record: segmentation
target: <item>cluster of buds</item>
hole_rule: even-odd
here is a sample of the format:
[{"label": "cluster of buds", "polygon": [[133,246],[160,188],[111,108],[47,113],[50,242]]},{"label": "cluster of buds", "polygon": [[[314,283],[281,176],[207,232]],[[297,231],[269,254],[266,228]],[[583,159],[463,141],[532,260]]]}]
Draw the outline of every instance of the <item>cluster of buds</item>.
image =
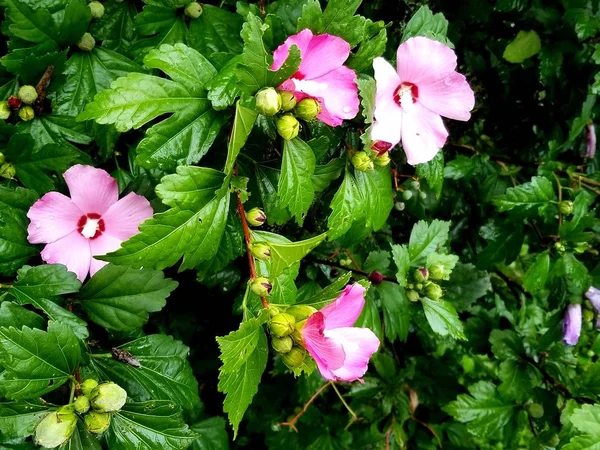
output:
[{"label": "cluster of buds", "polygon": [[10,96],[7,100],[0,103],[0,119],[7,120],[9,119],[13,112],[17,112],[20,119],[24,121],[30,121],[36,116],[32,106],[38,98],[38,94],[34,86],[26,85],[20,88],[16,96]]},{"label": "cluster of buds", "polygon": [[309,317],[318,310],[308,305],[295,305],[282,310],[282,309],[271,307],[271,318],[268,324],[271,336],[271,345],[274,350],[281,355],[282,362],[289,368],[292,369],[302,366],[306,356],[306,352],[302,338],[301,331]]},{"label": "cluster of buds", "polygon": [[35,431],[35,440],[38,445],[47,448],[54,448],[67,442],[73,433],[77,425],[78,415],[82,416],[89,433],[100,434],[106,431],[110,426],[112,414],[119,411],[125,404],[127,397],[127,392],[115,383],[109,382],[99,384],[96,380],[86,379],[80,386],[81,394],[71,404],[63,406],[45,416],[37,425]]},{"label": "cluster of buds", "polygon": [[321,107],[318,101],[312,98],[305,98],[298,101],[293,93],[286,91],[278,91],[274,88],[268,87],[260,90],[256,95],[256,110],[261,114],[267,116],[276,116],[275,121],[278,134],[288,141],[298,136],[301,127],[298,119],[305,121],[310,121],[315,119],[321,112]]},{"label": "cluster of buds", "polygon": [[374,166],[384,167],[390,164],[391,160],[389,151],[391,147],[381,148],[374,144],[370,150],[365,150],[357,151],[352,154],[351,161],[356,170],[365,172],[374,168]]},{"label": "cluster of buds", "polygon": [[443,291],[439,284],[438,284],[431,280],[440,280],[446,277],[442,265],[437,264],[431,266],[428,268],[418,268],[413,274],[413,282],[409,282],[407,285],[407,296],[410,301],[415,302],[419,300],[421,296],[425,296],[433,300],[439,300],[443,295]]}]

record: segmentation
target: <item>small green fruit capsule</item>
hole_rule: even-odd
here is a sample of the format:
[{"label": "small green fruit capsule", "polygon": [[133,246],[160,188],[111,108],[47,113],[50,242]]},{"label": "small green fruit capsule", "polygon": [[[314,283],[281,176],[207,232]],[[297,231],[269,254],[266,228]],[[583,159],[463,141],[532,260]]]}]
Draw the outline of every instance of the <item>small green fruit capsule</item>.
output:
[{"label": "small green fruit capsule", "polygon": [[391,159],[389,153],[390,152],[386,152],[382,154],[376,157],[375,157],[373,161],[376,166],[382,167],[386,166],[391,163]]},{"label": "small green fruit capsule", "polygon": [[18,96],[24,104],[30,105],[34,103],[38,98],[38,94],[34,86],[29,85],[25,85],[20,88],[18,92]]},{"label": "small green fruit capsule", "polygon": [[422,283],[416,283],[415,288],[416,290],[421,291],[423,290],[424,286],[424,284]]},{"label": "small green fruit capsule", "polygon": [[396,202],[394,206],[397,211],[402,211],[404,210],[406,206],[404,202]]},{"label": "small green fruit capsule", "polygon": [[88,4],[88,6],[90,9],[92,18],[95,19],[99,19],[103,17],[105,12],[105,8],[103,4],[98,1],[93,1]]},{"label": "small green fruit capsule", "polygon": [[305,350],[299,346],[295,346],[287,353],[281,356],[284,363],[287,367],[291,369],[299,367],[303,364],[305,356]]},{"label": "small green fruit capsule", "polygon": [[544,416],[544,409],[542,405],[535,403],[534,403],[527,405],[526,408],[530,416],[535,419],[538,419]]},{"label": "small green fruit capsule", "polygon": [[299,101],[294,110],[295,115],[299,118],[303,120],[308,121],[315,119],[321,111],[320,103],[316,100],[311,98],[306,98]]},{"label": "small green fruit capsule", "polygon": [[564,215],[570,215],[573,211],[573,205],[572,201],[566,200],[559,202],[559,211]]},{"label": "small green fruit capsule", "polygon": [[30,106],[25,106],[20,109],[18,114],[21,120],[26,121],[31,121],[35,117],[35,113],[33,108]]},{"label": "small green fruit capsule", "polygon": [[295,305],[288,308],[285,312],[293,316],[297,321],[305,319],[309,317],[317,311],[316,309],[310,306],[306,305]]},{"label": "small green fruit capsule", "polygon": [[365,151],[358,151],[352,156],[351,161],[353,165],[357,170],[365,172],[373,168],[373,162]]},{"label": "small green fruit capsule", "polygon": [[593,320],[594,320],[595,315],[593,311],[586,309],[584,309],[583,312],[583,318],[584,322],[589,322]]},{"label": "small green fruit capsule", "polygon": [[106,382],[98,385],[92,392],[90,396],[91,405],[94,410],[101,413],[118,411],[125,405],[127,398],[127,392],[114,382]]},{"label": "small green fruit capsule", "polygon": [[289,335],[284,337],[280,338],[273,337],[271,341],[271,345],[276,352],[284,354],[289,352],[293,346],[293,340]]},{"label": "small green fruit capsule", "polygon": [[280,94],[281,104],[281,110],[285,112],[291,111],[296,105],[297,104],[297,100],[294,94],[288,91],[280,91],[279,94]]},{"label": "small green fruit capsule", "polygon": [[188,4],[185,8],[184,12],[186,16],[192,18],[190,19],[195,19],[199,18],[202,14],[203,13],[203,9],[201,4],[197,2],[193,2]]},{"label": "small green fruit capsule", "polygon": [[589,358],[593,358],[595,356],[595,352],[592,350],[588,350],[586,354]]},{"label": "small green fruit capsule", "polygon": [[98,386],[98,382],[96,380],[90,379],[86,379],[80,384],[80,388],[82,392],[85,396],[89,397],[94,389]]},{"label": "small green fruit capsule", "polygon": [[13,163],[5,163],[0,166],[0,177],[8,179],[12,179],[15,177],[16,173],[16,169]]},{"label": "small green fruit capsule", "polygon": [[257,243],[259,244],[251,244],[251,247],[250,247],[252,255],[256,258],[260,260],[267,260],[269,259],[271,255],[269,246],[265,244]]},{"label": "small green fruit capsule", "polygon": [[434,283],[430,283],[426,288],[425,291],[425,295],[429,298],[433,300],[437,300],[441,298],[443,294],[442,288],[438,285]]},{"label": "small green fruit capsule", "polygon": [[436,280],[441,280],[445,277],[444,266],[441,264],[432,264],[428,269],[430,278]]},{"label": "small green fruit capsule", "polygon": [[262,277],[258,277],[252,281],[251,286],[251,290],[257,295],[261,297],[267,297],[270,293],[272,289],[272,285],[270,281],[266,278]]},{"label": "small green fruit capsule", "polygon": [[256,102],[256,110],[261,114],[268,116],[272,116],[278,113],[281,108],[281,97],[275,89],[271,87],[261,89],[255,96]]},{"label": "small green fruit capsule", "polygon": [[554,246],[556,250],[560,253],[566,252],[565,251],[566,249],[563,243],[559,241],[560,242],[555,242]]},{"label": "small green fruit capsule", "polygon": [[291,140],[298,136],[300,129],[300,125],[298,121],[294,116],[288,114],[283,116],[276,120],[276,127],[278,132],[280,136],[286,140]]},{"label": "small green fruit capsule", "polygon": [[281,337],[288,336],[294,332],[294,327],[296,322],[295,317],[291,315],[286,313],[279,313],[272,318],[269,323],[269,327],[273,336],[277,337]]},{"label": "small green fruit capsule", "polygon": [[35,429],[35,443],[46,448],[52,448],[57,447],[63,444],[70,438],[73,433],[77,423],[77,416],[71,411],[61,409],[54,411],[45,416],[38,424]]},{"label": "small green fruit capsule", "polygon": [[82,396],[78,396],[74,403],[74,407],[76,412],[80,414],[84,414],[89,410],[91,405],[88,397],[84,395],[80,395]]},{"label": "small green fruit capsule", "polygon": [[250,210],[251,211],[246,212],[246,218],[249,224],[256,227],[261,226],[266,222],[267,218],[263,210],[259,208],[255,207]]},{"label": "small green fruit capsule", "polygon": [[414,280],[419,283],[421,283],[428,280],[429,276],[429,271],[425,268],[418,268],[413,274]]},{"label": "small green fruit capsule", "polygon": [[420,193],[419,191],[419,197],[423,200],[425,200],[427,198],[427,194],[425,192],[421,191]]},{"label": "small green fruit capsule", "polygon": [[406,201],[410,200],[413,196],[413,192],[410,190],[406,190],[402,192],[402,199]]},{"label": "small green fruit capsule", "polygon": [[101,413],[94,411],[90,411],[84,418],[88,431],[94,434],[101,434],[109,428],[111,420],[111,415],[108,413]]},{"label": "small green fruit capsule", "polygon": [[417,292],[413,290],[408,290],[406,293],[407,297],[411,302],[415,302],[419,301],[420,296],[419,296],[418,292]]},{"label": "small green fruit capsule", "polygon": [[88,32],[86,32],[81,38],[79,42],[77,44],[78,48],[82,50],[83,51],[87,51],[88,52],[94,49],[96,41],[95,40],[93,36]]},{"label": "small green fruit capsule", "polygon": [[410,187],[415,190],[419,190],[420,188],[420,184],[417,180],[410,182]]},{"label": "small green fruit capsule", "polygon": [[12,111],[7,101],[2,101],[4,102],[0,102],[0,119],[5,120],[9,119]]}]

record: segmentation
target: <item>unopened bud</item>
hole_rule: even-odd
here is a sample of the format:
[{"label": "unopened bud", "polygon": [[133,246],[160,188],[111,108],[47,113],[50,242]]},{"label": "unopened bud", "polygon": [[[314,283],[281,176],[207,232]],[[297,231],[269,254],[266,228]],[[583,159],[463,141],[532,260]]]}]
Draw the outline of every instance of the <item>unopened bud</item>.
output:
[{"label": "unopened bud", "polygon": [[419,190],[420,188],[420,183],[417,181],[415,180],[411,182],[410,183],[411,188],[415,190]]},{"label": "unopened bud", "polygon": [[25,106],[20,109],[18,114],[21,120],[26,121],[30,121],[35,117],[35,113],[33,108],[30,106]]},{"label": "unopened bud", "polygon": [[302,347],[304,347],[304,343],[302,334],[302,330],[306,324],[307,320],[305,319],[306,320],[297,321],[295,325],[294,326],[294,331],[290,336],[296,345],[298,345]]},{"label": "unopened bud", "polygon": [[283,354],[287,353],[292,349],[293,345],[293,340],[289,335],[284,337],[280,338],[273,337],[271,341],[272,346],[275,351]]},{"label": "unopened bud", "polygon": [[407,297],[411,302],[415,302],[419,301],[420,295],[419,297],[419,293],[413,290],[408,290],[406,293]]},{"label": "unopened bud", "polygon": [[89,397],[94,389],[98,386],[98,382],[96,380],[92,379],[86,379],[80,384],[80,388],[82,392],[85,396]]},{"label": "unopened bud", "polygon": [[0,119],[5,120],[9,119],[10,116],[12,111],[7,101],[2,101],[4,102],[0,102]]},{"label": "unopened bud", "polygon": [[413,196],[413,192],[410,190],[406,190],[402,192],[402,199],[406,201],[410,200]]},{"label": "unopened bud", "polygon": [[57,447],[63,444],[70,438],[74,431],[77,423],[77,416],[69,409],[61,409],[54,411],[45,416],[38,424],[35,429],[35,443],[46,448],[52,448]]},{"label": "unopened bud", "polygon": [[595,352],[593,350],[588,350],[586,353],[586,357],[587,355],[590,359],[591,358],[595,356]]},{"label": "unopened bud", "polygon": [[88,397],[84,395],[80,395],[82,396],[78,396],[74,403],[74,407],[76,412],[80,414],[84,414],[89,410],[91,405]]},{"label": "unopened bud", "polygon": [[266,222],[267,218],[263,210],[255,207],[250,210],[251,211],[246,212],[246,218],[249,224],[256,227],[263,225]]},{"label": "unopened bud", "polygon": [[391,163],[391,159],[389,153],[390,152],[386,152],[382,154],[376,157],[375,157],[373,161],[375,165],[382,167],[386,166]]},{"label": "unopened bud", "polygon": [[286,91],[280,91],[279,94],[280,94],[281,106],[281,110],[285,112],[291,111],[296,105],[297,104],[297,100],[295,96],[292,92]]},{"label": "unopened bud", "polygon": [[306,353],[304,349],[298,346],[294,346],[290,351],[282,356],[282,360],[287,367],[291,369],[299,367],[303,364]]},{"label": "unopened bud", "polygon": [[425,200],[427,197],[427,193],[422,191],[420,192],[419,193],[419,197],[423,200]]},{"label": "unopened bud", "polygon": [[308,305],[295,305],[286,309],[285,313],[292,315],[297,321],[305,319],[309,317],[317,311],[316,309]]},{"label": "unopened bud", "polygon": [[563,243],[561,242],[555,242],[554,246],[558,252],[562,253],[565,252],[566,249]]},{"label": "unopened bud", "polygon": [[404,210],[406,206],[404,202],[396,202],[394,206],[397,211],[402,211]]},{"label": "unopened bud", "polygon": [[357,170],[362,171],[367,171],[373,168],[373,162],[367,154],[366,152],[362,151],[357,151],[352,157],[351,161],[353,165]]},{"label": "unopened bud", "polygon": [[195,19],[199,18],[202,14],[203,13],[203,9],[201,4],[197,2],[194,2],[190,3],[186,6],[184,11],[186,16],[190,17],[191,19]]},{"label": "unopened bud", "polygon": [[392,148],[392,144],[388,142],[382,141],[375,141],[371,147],[371,149],[377,152],[379,157],[385,153],[388,153],[391,148]]},{"label": "unopened bud", "polygon": [[111,412],[118,411],[125,405],[127,398],[127,392],[114,382],[106,382],[98,385],[92,392],[90,396],[91,405],[94,410],[98,412]]},{"label": "unopened bud", "polygon": [[105,12],[105,9],[103,4],[98,1],[93,1],[88,4],[88,6],[90,9],[92,18],[95,19],[99,19],[103,17]]},{"label": "unopened bud", "polygon": [[544,410],[543,406],[537,403],[533,403],[528,405],[527,404],[526,408],[528,412],[531,417],[537,419],[541,418],[544,414]]},{"label": "unopened bud", "polygon": [[444,266],[441,264],[433,264],[428,268],[429,274],[430,277],[435,280],[440,280],[444,279],[445,275]]},{"label": "unopened bud", "polygon": [[423,282],[429,279],[429,271],[425,268],[418,268],[413,274],[414,280],[418,282]]},{"label": "unopened bud", "polygon": [[296,321],[294,317],[290,314],[284,313],[280,313],[273,317],[269,322],[269,327],[271,332],[273,336],[277,337],[281,337],[288,336],[294,332],[294,328]]},{"label": "unopened bud", "polygon": [[30,85],[25,85],[20,88],[18,92],[18,96],[22,101],[24,103],[28,105],[32,104],[37,100],[38,96],[36,89]]},{"label": "unopened bud", "polygon": [[8,179],[12,179],[15,177],[16,173],[16,169],[13,163],[5,163],[0,166],[0,177]]},{"label": "unopened bud", "polygon": [[300,128],[300,125],[298,121],[294,116],[288,114],[283,116],[276,120],[276,124],[277,130],[280,136],[287,140],[291,140],[298,136]]},{"label": "unopened bud", "polygon": [[96,41],[95,40],[93,36],[88,32],[86,32],[81,38],[79,42],[77,44],[78,48],[84,51],[88,52],[94,49]]},{"label": "unopened bud", "polygon": [[294,112],[297,117],[303,120],[308,121],[315,119],[321,111],[320,103],[316,100],[311,98],[304,98],[299,102],[294,109]]},{"label": "unopened bud", "polygon": [[10,96],[7,101],[8,104],[11,109],[16,110],[20,108],[22,103],[21,99],[15,96]]},{"label": "unopened bud", "polygon": [[281,97],[275,89],[271,87],[261,89],[255,96],[256,102],[256,110],[261,114],[268,116],[272,116],[278,113],[281,108]]},{"label": "unopened bud", "polygon": [[592,321],[595,317],[595,315],[593,311],[586,309],[584,309],[583,312],[583,318],[584,322],[588,322]]},{"label": "unopened bud", "polygon": [[108,413],[101,413],[94,411],[90,411],[85,417],[85,423],[89,432],[96,434],[101,434],[109,428],[111,420],[111,415]]},{"label": "unopened bud", "polygon": [[570,215],[573,211],[573,205],[572,201],[566,200],[565,201],[561,201],[559,204],[559,211],[564,215]]},{"label": "unopened bud", "polygon": [[375,272],[371,272],[368,277],[369,280],[372,284],[377,285],[381,284],[383,281],[383,276],[380,272],[374,271]]},{"label": "unopened bud", "polygon": [[269,259],[271,255],[269,246],[265,244],[257,243],[259,244],[252,244],[250,247],[251,252],[254,257],[260,260],[267,260]]},{"label": "unopened bud", "polygon": [[267,297],[270,293],[272,289],[272,285],[270,281],[266,278],[262,277],[258,277],[252,281],[251,286],[251,290],[257,295],[261,297]]},{"label": "unopened bud", "polygon": [[442,288],[438,285],[434,283],[430,283],[426,288],[425,291],[425,295],[429,298],[433,300],[437,300],[441,298],[443,294]]}]

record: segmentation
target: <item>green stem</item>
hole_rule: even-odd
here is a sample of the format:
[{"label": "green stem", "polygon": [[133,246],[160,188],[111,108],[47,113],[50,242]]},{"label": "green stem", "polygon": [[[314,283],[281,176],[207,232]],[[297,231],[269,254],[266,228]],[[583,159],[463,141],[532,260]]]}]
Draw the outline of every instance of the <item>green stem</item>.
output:
[{"label": "green stem", "polygon": [[243,318],[245,322],[248,318],[247,300],[248,298],[250,288],[250,284],[248,283],[246,287],[246,288],[242,302]]},{"label": "green stem", "polygon": [[76,380],[72,380],[71,383],[71,387],[69,400],[69,404],[70,404],[74,401],[74,397],[77,384],[78,384]]},{"label": "green stem", "polygon": [[100,353],[96,354],[90,353],[89,356],[93,358],[113,358],[113,355],[110,353]]},{"label": "green stem", "polygon": [[335,382],[331,382],[331,384],[336,393],[347,410],[348,410],[352,417],[352,419],[349,425],[354,422],[358,420],[358,416],[356,414],[350,407],[345,400],[337,388]]}]

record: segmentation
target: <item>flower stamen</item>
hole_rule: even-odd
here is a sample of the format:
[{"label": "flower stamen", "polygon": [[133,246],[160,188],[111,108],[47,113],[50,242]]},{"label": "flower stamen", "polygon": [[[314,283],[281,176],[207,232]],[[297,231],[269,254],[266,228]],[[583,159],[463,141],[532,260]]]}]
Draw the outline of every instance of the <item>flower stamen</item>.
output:
[{"label": "flower stamen", "polygon": [[77,224],[79,233],[83,235],[86,239],[94,239],[100,236],[105,230],[105,224],[100,215],[96,213],[89,213],[89,214],[82,216],[79,220]]}]

